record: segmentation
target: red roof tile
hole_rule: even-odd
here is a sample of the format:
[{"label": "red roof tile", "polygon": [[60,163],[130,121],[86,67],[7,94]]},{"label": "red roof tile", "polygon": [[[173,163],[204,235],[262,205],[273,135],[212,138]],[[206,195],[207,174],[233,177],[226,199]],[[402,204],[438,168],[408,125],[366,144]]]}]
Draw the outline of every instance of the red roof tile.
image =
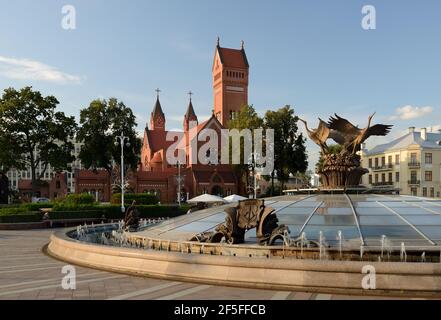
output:
[{"label": "red roof tile", "polygon": [[240,50],[227,48],[217,47],[221,61],[224,66],[235,68],[248,68],[249,66],[247,58],[245,52],[245,50],[241,49]]}]

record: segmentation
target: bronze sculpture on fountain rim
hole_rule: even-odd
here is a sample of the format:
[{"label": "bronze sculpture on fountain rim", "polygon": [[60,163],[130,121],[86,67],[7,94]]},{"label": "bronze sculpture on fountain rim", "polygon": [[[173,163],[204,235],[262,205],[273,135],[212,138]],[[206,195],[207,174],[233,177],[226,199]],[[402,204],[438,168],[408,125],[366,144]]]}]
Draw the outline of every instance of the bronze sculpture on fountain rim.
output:
[{"label": "bronze sculpture on fountain rim", "polygon": [[[361,167],[361,161],[360,157],[357,153],[361,150],[361,146],[370,136],[386,136],[390,131],[393,125],[388,125],[378,124],[370,126],[375,113],[368,117],[368,124],[366,128],[361,129],[354,125],[346,119],[342,118],[336,114],[327,123],[319,118],[319,126],[315,129],[310,129],[306,121],[299,118],[304,124],[309,137],[313,141],[320,147],[324,162],[323,167],[318,173],[321,177],[322,183],[324,188],[333,189],[337,188],[342,189],[353,186],[359,186],[362,175],[369,171]],[[341,152],[336,154],[331,153],[327,144],[327,139],[332,139],[338,144],[342,146]]]}]

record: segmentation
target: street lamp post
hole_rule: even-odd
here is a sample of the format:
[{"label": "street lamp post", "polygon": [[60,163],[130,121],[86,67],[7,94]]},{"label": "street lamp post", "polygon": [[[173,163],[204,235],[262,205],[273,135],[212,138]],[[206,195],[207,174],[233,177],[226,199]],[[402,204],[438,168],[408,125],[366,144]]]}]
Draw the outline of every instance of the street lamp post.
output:
[{"label": "street lamp post", "polygon": [[253,179],[253,195],[254,199],[257,199],[257,184],[256,167],[257,167],[256,160],[256,153],[253,153],[251,156],[251,163],[248,164],[249,169],[252,171]]},{"label": "street lamp post", "polygon": [[181,178],[180,167],[180,163],[181,162],[177,161],[178,171],[178,203],[180,207],[181,205]]},{"label": "street lamp post", "polygon": [[116,145],[120,144],[121,148],[121,163],[120,167],[121,175],[121,210],[124,214],[125,211],[124,198],[125,187],[124,176],[124,145],[125,141],[127,141],[125,145],[130,148],[129,137],[125,136],[124,135],[122,131],[121,135],[116,137],[115,145]]},{"label": "street lamp post", "polygon": [[185,177],[185,175],[183,176],[181,176],[181,165],[180,161],[177,161],[178,174],[177,179],[178,186],[177,189],[177,198],[179,206],[181,206],[181,195],[182,185],[182,181]]}]

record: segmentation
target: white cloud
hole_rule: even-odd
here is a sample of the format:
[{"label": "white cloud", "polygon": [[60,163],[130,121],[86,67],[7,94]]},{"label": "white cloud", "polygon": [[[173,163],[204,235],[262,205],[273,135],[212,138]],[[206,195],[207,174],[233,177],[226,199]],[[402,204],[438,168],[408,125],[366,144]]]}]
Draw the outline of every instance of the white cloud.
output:
[{"label": "white cloud", "polygon": [[423,117],[433,112],[433,107],[429,106],[420,107],[416,107],[409,105],[405,105],[407,106],[399,107],[396,110],[396,115],[390,117],[390,120],[408,120]]},{"label": "white cloud", "polygon": [[29,80],[46,81],[59,84],[76,83],[81,83],[81,77],[62,72],[56,68],[34,60],[26,59],[20,59],[2,56],[0,56],[0,75],[4,76],[11,79],[22,80]]}]

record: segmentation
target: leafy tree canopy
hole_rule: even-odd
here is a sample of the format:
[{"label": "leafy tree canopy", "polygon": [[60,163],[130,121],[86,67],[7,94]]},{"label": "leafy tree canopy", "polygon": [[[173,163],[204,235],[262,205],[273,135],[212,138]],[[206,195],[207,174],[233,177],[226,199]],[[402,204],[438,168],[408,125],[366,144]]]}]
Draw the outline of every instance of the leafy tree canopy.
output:
[{"label": "leafy tree canopy", "polygon": [[43,96],[39,91],[33,91],[31,87],[26,87],[18,91],[13,88],[5,89],[0,102],[0,149],[2,154],[0,158],[0,164],[6,168],[15,167],[19,169],[29,167],[31,171],[32,183],[34,190],[38,180],[42,178],[50,165],[54,171],[68,169],[69,164],[75,159],[72,155],[73,141],[76,129],[75,117],[68,117],[62,112],[56,111],[58,100],[53,96]]},{"label": "leafy tree canopy", "polygon": [[105,168],[110,174],[113,167],[113,161],[120,165],[121,149],[120,143],[116,144],[116,137],[122,134],[128,137],[129,146],[124,145],[124,157],[125,165],[135,169],[139,162],[139,154],[141,147],[141,142],[136,133],[136,119],[131,109],[126,107],[124,103],[119,101],[115,98],[111,98],[107,100],[95,100],[90,103],[89,107],[82,109],[80,113],[80,123],[81,127],[78,131],[78,140],[84,142],[79,155],[83,165],[88,169],[92,169]]}]

